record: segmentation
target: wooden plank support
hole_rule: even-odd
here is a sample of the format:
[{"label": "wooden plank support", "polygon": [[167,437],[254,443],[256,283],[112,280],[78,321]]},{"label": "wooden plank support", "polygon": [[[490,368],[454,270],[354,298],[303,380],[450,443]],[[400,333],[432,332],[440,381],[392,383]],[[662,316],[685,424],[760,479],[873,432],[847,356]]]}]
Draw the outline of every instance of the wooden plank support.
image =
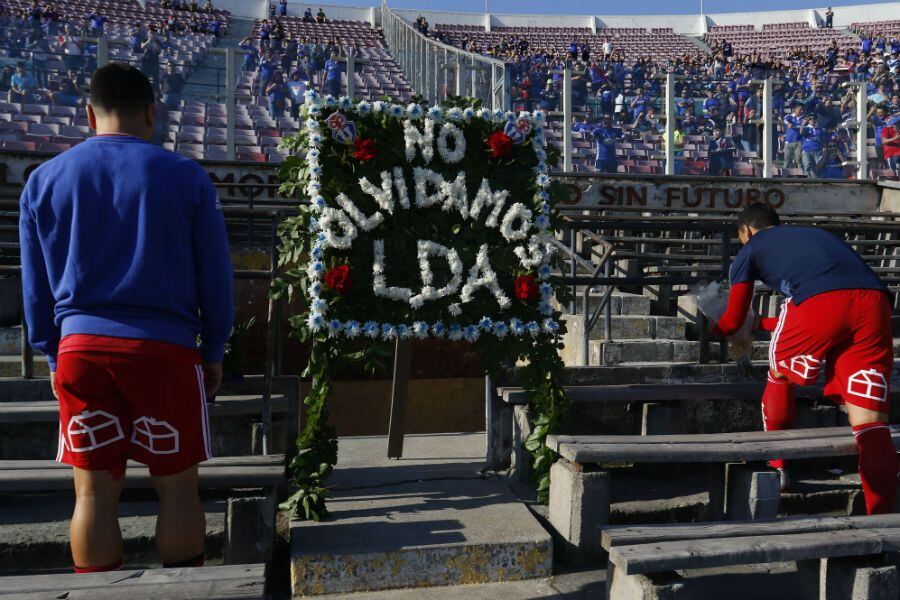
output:
[{"label": "wooden plank support", "polygon": [[408,392],[411,369],[411,340],[398,339],[396,342],[391,405],[389,425],[387,458],[402,458],[405,427],[406,406],[408,397]]}]

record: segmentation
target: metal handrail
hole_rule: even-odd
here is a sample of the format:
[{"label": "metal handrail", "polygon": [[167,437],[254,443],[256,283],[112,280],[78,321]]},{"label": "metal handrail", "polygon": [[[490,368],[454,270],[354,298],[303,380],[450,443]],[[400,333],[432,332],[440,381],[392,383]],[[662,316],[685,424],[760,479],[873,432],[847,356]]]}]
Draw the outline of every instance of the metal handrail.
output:
[{"label": "metal handrail", "polygon": [[[397,63],[403,70],[413,89],[433,104],[447,98],[446,71],[455,70],[455,95],[471,95],[494,110],[508,110],[511,106],[506,62],[500,60],[464,50],[425,36],[388,7],[387,0],[382,0],[382,26],[386,43]],[[486,95],[478,88],[477,72],[490,73],[490,89]],[[471,94],[463,93],[469,83]]]}]

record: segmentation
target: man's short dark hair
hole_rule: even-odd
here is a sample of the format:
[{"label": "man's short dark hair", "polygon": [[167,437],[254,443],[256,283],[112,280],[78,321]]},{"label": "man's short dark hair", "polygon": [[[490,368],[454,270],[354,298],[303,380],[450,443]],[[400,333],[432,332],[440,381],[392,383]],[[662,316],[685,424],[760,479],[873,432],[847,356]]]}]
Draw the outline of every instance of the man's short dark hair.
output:
[{"label": "man's short dark hair", "polygon": [[155,102],[153,88],[148,78],[138,69],[130,65],[114,62],[97,70],[91,78],[90,95],[90,104],[101,111],[107,113],[113,113],[125,116],[132,116],[140,113]]},{"label": "man's short dark hair", "polygon": [[749,205],[741,214],[738,220],[738,228],[745,225],[750,228],[761,230],[771,227],[780,226],[780,219],[776,211],[768,205],[761,203],[755,203]]}]

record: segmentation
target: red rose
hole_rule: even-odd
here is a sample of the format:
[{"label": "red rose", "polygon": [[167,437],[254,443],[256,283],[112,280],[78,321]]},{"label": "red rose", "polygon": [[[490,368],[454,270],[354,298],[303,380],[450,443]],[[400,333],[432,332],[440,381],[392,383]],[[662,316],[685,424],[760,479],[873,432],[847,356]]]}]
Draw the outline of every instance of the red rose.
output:
[{"label": "red rose", "polygon": [[339,294],[347,293],[352,285],[352,280],[349,266],[345,264],[334,267],[327,271],[325,275],[325,283],[328,288],[335,291]]},{"label": "red rose", "polygon": [[513,147],[513,141],[509,136],[502,132],[494,132],[488,136],[487,142],[492,152],[492,158],[503,158],[509,156]]},{"label": "red rose", "polygon": [[515,296],[522,301],[527,301],[536,299],[540,293],[539,285],[532,275],[522,275],[517,278],[514,285],[515,291]]},{"label": "red rose", "polygon": [[375,158],[378,152],[374,140],[370,139],[357,138],[354,142],[354,158],[364,162]]}]

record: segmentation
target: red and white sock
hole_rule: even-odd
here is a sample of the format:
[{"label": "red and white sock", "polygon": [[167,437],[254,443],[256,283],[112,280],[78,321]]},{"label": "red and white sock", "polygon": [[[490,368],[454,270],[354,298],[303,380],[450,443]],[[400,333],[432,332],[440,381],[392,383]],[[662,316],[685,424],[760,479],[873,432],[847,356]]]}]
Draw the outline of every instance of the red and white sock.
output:
[{"label": "red and white sock", "polygon": [[[794,396],[794,385],[787,380],[774,377],[770,371],[768,375],[768,382],[763,395],[762,404],[763,425],[765,431],[774,431],[792,428],[796,412]],[[773,459],[767,462],[773,468],[784,469],[784,461],[780,459]]]},{"label": "red and white sock", "polygon": [[873,422],[853,427],[853,433],[859,449],[859,471],[868,515],[892,513],[898,480],[898,460],[888,423],[882,422]]}]

